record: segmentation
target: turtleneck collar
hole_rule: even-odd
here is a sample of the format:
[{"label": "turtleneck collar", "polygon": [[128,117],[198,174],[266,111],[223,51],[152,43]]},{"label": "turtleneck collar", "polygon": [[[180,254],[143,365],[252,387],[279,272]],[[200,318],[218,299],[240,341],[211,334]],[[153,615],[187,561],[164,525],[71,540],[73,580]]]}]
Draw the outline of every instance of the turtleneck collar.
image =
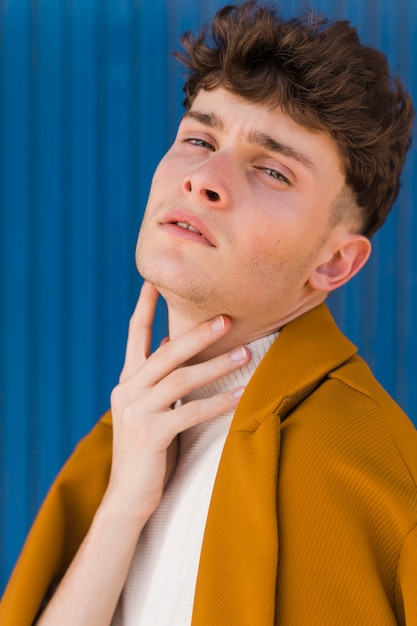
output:
[{"label": "turtleneck collar", "polygon": [[194,390],[181,399],[183,404],[192,400],[201,399],[241,386],[246,386],[262,359],[279,334],[278,331],[247,344],[251,354],[251,358],[248,364],[235,371],[228,374],[212,382],[202,386]]}]

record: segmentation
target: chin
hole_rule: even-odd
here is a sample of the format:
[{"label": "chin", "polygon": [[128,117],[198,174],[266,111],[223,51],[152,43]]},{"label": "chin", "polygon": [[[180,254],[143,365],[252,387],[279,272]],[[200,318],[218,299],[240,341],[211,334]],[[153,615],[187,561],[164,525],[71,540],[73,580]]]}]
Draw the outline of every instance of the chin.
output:
[{"label": "chin", "polygon": [[227,307],[219,305],[219,294],[213,289],[202,287],[201,283],[197,284],[194,281],[184,280],[184,275],[178,276],[166,273],[161,273],[152,268],[138,266],[139,272],[144,279],[154,285],[166,302],[168,307],[187,317],[195,317],[199,319],[207,319],[218,314],[220,312],[227,314]]}]

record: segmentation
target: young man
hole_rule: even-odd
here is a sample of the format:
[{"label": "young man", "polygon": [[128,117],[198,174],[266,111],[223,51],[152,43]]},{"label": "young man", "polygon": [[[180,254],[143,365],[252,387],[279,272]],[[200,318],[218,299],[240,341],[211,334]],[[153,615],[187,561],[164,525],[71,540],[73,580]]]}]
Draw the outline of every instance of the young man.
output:
[{"label": "young man", "polygon": [[[390,79],[383,55],[360,44],[354,30],[345,21],[331,24],[315,19],[284,21],[271,10],[252,3],[222,9],[213,20],[211,34],[185,35],[183,61],[190,71],[186,86],[186,110],[173,145],[156,170],[137,246],[137,266],[146,280],[130,325],[124,370],[112,396],[112,409],[79,446],[58,478],[35,523],[8,587],[0,611],[1,624],[29,626],[40,613],[38,625],[225,625],[417,625],[417,434],[411,423],[373,377],[351,343],[337,330],[324,302],[328,294],[344,284],[366,264],[371,248],[369,237],[382,224],[395,199],[412,126],[412,106],[399,81]],[[170,338],[150,356],[151,331],[158,292],[167,300]]]}]

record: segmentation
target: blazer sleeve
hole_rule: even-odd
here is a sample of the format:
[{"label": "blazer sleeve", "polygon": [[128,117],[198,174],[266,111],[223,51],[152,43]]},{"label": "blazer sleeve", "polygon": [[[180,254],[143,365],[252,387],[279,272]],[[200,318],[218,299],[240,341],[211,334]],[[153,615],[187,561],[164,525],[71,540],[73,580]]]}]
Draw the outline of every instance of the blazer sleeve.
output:
[{"label": "blazer sleeve", "polygon": [[400,556],[397,573],[397,602],[399,609],[404,613],[404,623],[408,626],[417,626],[417,525],[407,537],[404,543]]},{"label": "blazer sleeve", "polygon": [[109,412],[78,445],[54,482],[36,518],[11,576],[0,604],[0,624],[11,626],[31,626],[48,596],[66,571],[87,532],[107,485],[110,471],[112,438],[111,420]]}]

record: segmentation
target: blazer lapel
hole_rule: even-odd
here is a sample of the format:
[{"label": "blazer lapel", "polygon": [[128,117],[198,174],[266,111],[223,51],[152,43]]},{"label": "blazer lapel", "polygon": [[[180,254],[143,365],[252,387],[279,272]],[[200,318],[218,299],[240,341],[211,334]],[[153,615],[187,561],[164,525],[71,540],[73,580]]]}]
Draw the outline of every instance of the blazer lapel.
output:
[{"label": "blazer lapel", "polygon": [[356,349],[337,328],[326,306],[322,305],[285,326],[252,377],[235,413],[219,466],[205,531],[196,588],[192,626],[205,626],[223,624],[269,626],[274,623],[277,569],[278,565],[278,528],[276,510],[281,421],[289,417],[293,409],[317,388],[328,373],[355,354]]}]

